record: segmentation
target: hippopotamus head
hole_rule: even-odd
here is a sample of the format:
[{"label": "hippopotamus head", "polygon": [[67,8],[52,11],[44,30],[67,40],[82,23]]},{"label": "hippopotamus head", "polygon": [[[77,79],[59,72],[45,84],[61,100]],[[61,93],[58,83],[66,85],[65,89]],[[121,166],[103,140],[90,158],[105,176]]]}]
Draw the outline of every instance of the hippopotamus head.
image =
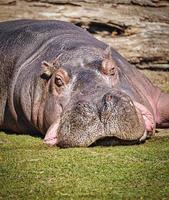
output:
[{"label": "hippopotamus head", "polygon": [[43,112],[43,121],[46,133],[45,142],[51,144],[55,144],[62,147],[87,146],[94,144],[98,141],[105,143],[107,138],[113,141],[113,138],[117,138],[123,141],[141,141],[145,135],[145,127],[143,118],[140,112],[136,108],[134,103],[129,95],[123,91],[119,90],[117,86],[119,78],[119,70],[117,64],[112,58],[110,48],[107,48],[103,53],[102,59],[98,59],[93,62],[80,63],[73,66],[66,65],[62,66],[59,62],[59,58],[51,62],[44,61],[42,64],[41,78],[45,80],[45,100]]}]

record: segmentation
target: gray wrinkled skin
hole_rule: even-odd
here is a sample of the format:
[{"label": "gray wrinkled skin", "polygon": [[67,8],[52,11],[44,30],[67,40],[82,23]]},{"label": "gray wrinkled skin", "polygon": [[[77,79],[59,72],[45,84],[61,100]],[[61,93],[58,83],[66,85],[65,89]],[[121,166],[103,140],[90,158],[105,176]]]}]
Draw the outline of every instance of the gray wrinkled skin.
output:
[{"label": "gray wrinkled skin", "polygon": [[[0,65],[1,69],[0,74],[1,79],[0,84],[1,88],[0,93],[0,129],[21,133],[41,134],[45,136],[44,143],[64,147],[87,146],[94,144],[103,144],[114,145],[113,140],[118,143],[124,143],[128,141],[132,143],[138,143],[145,140],[148,133],[153,133],[155,129],[155,124],[160,122],[157,109],[158,105],[158,100],[161,93],[159,89],[151,84],[151,82],[131,65],[113,49],[109,49],[106,44],[97,40],[84,30],[66,22],[54,21],[20,20],[21,21],[6,22],[0,23]],[[165,115],[165,123],[168,119],[169,114]]]},{"label": "gray wrinkled skin", "polygon": [[101,138],[108,137],[112,137],[114,136],[121,139],[126,140],[134,140],[138,139],[142,135],[144,131],[144,127],[141,121],[139,121],[136,111],[133,105],[131,108],[129,99],[121,100],[119,102],[120,95],[118,94],[112,93],[114,99],[109,102],[102,102],[102,105],[98,108],[94,105],[88,102],[80,102],[75,106],[71,110],[67,111],[62,119],[62,123],[60,129],[59,136],[59,141],[58,146],[89,146],[97,140]]}]

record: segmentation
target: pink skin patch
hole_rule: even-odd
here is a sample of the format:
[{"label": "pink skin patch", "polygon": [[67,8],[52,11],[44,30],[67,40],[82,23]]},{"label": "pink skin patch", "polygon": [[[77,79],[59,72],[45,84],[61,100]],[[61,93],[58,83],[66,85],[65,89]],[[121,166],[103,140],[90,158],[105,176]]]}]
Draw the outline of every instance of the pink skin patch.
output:
[{"label": "pink skin patch", "polygon": [[55,121],[49,128],[46,134],[44,139],[44,143],[50,146],[52,146],[57,145],[58,141],[57,137],[57,133],[58,127],[59,127],[60,119],[59,119]]},{"label": "pink skin patch", "polygon": [[146,130],[149,136],[153,135],[155,132],[155,123],[154,118],[152,114],[146,107],[141,104],[137,102],[133,102],[135,106],[137,111],[140,112],[144,120]]}]

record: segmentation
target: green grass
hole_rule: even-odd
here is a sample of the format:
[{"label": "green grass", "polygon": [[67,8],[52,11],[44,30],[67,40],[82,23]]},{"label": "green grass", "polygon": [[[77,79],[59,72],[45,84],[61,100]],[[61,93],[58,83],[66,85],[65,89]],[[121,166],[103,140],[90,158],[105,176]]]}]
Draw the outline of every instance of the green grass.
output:
[{"label": "green grass", "polygon": [[74,200],[85,199],[156,199],[169,199],[169,136],[157,137],[150,139],[143,145],[107,147],[81,148],[71,148],[67,149],[51,148],[45,146],[40,138],[22,135],[8,135],[2,132],[0,134],[0,199],[32,199],[70,199]]}]

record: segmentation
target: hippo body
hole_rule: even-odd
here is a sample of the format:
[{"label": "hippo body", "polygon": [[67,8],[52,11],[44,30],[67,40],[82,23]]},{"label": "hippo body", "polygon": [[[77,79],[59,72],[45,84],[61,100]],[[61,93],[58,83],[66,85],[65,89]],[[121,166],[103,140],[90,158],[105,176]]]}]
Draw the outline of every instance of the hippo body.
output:
[{"label": "hippo body", "polygon": [[41,133],[44,137],[44,142],[50,145],[55,145],[63,147],[85,146],[89,146],[97,141],[112,141],[116,138],[120,141],[130,141],[136,143],[143,141],[149,136],[154,133],[156,126],[161,127],[169,127],[169,94],[162,93],[159,88],[154,86],[149,80],[134,67],[127,62],[124,58],[113,49],[109,47],[104,43],[96,39],[86,31],[70,23],[59,21],[43,20],[20,20],[0,23],[0,121],[0,129],[20,133],[27,133],[36,134]]}]

